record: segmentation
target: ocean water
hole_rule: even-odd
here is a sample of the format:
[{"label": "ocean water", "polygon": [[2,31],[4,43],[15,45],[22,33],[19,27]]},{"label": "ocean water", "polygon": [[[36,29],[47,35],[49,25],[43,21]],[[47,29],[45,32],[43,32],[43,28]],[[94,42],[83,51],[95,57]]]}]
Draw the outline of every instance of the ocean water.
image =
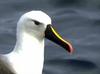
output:
[{"label": "ocean water", "polygon": [[43,71],[43,74],[100,74],[100,0],[0,0],[0,53],[8,53],[12,51],[14,47],[16,40],[16,24],[21,15],[25,13],[26,12],[33,10],[41,10],[48,14],[52,19],[52,23],[60,34],[61,34],[63,38],[67,40],[68,39],[72,44],[74,48],[75,49],[73,54],[71,55],[64,49],[52,42],[48,40],[45,41],[46,46],[45,47],[45,59]]}]

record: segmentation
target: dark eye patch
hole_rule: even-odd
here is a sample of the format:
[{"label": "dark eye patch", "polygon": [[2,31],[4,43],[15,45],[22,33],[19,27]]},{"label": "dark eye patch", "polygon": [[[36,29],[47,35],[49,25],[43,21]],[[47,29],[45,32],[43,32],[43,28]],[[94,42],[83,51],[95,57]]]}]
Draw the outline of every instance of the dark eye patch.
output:
[{"label": "dark eye patch", "polygon": [[40,25],[41,23],[35,20],[31,20],[37,25]]}]

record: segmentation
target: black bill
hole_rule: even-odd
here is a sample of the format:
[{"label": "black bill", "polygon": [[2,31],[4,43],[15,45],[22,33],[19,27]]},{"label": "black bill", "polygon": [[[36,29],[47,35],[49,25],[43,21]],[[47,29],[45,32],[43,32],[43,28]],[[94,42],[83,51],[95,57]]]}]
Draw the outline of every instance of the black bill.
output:
[{"label": "black bill", "polygon": [[69,52],[72,53],[73,51],[72,45],[67,41],[64,40],[55,30],[52,26],[53,25],[47,25],[47,27],[45,33],[45,37],[50,40],[54,42],[64,48]]}]

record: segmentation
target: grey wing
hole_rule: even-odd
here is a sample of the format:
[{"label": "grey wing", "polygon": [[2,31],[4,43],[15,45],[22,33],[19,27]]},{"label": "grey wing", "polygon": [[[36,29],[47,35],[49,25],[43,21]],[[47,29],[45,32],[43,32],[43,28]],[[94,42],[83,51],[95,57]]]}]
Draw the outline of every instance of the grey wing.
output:
[{"label": "grey wing", "polygon": [[[0,55],[0,74],[16,74],[12,72],[10,67],[8,63],[7,62],[7,58],[5,61],[5,57],[4,57]],[[2,58],[3,58],[3,59],[2,60]]]}]

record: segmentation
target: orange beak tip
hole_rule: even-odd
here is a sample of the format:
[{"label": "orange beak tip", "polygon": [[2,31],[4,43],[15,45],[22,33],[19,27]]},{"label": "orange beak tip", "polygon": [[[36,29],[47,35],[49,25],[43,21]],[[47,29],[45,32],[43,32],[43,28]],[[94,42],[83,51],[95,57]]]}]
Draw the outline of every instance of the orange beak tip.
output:
[{"label": "orange beak tip", "polygon": [[70,55],[72,55],[74,51],[74,47],[73,49],[72,45],[70,45],[69,52]]},{"label": "orange beak tip", "polygon": [[73,54],[74,50],[75,49],[69,49],[72,50],[68,53],[71,55]]}]

